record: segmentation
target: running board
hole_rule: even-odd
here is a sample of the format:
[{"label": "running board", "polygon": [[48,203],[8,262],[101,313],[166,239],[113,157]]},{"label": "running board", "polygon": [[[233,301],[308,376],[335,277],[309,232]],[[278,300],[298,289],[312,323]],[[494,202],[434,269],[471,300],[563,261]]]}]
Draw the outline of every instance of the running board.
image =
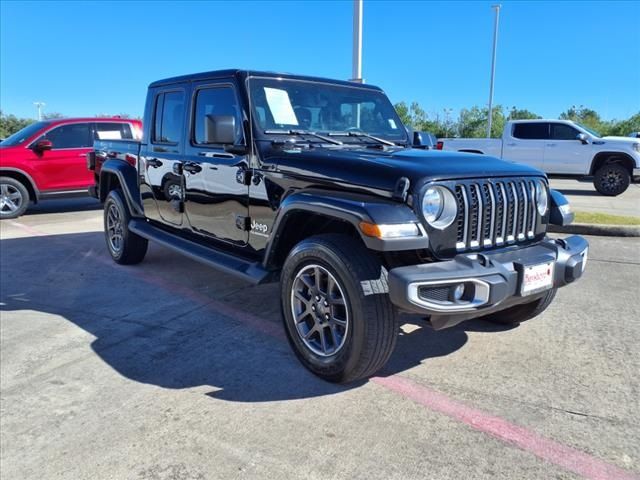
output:
[{"label": "running board", "polygon": [[131,219],[128,226],[129,230],[142,237],[160,244],[179,253],[199,262],[240,278],[253,284],[264,283],[269,280],[270,272],[264,269],[260,263],[247,261],[212,247],[205,246],[160,229],[143,220]]}]

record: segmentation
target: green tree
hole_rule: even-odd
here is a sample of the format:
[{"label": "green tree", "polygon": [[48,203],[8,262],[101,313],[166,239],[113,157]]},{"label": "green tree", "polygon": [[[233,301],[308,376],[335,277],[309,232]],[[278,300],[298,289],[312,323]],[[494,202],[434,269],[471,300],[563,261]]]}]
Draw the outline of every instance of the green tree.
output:
[{"label": "green tree", "polygon": [[[474,106],[469,109],[462,109],[458,121],[458,132],[460,137],[475,138],[481,138],[486,136],[488,120],[488,108],[482,108]],[[504,128],[505,118],[502,106],[497,106],[492,108],[492,120],[491,137],[496,138],[501,137]]]},{"label": "green tree", "polygon": [[543,118],[538,115],[526,109],[519,109],[514,106],[511,109],[507,118],[507,120],[535,119]]},{"label": "green tree", "polygon": [[11,114],[7,115],[0,110],[0,138],[4,139],[32,123],[34,123],[33,119],[20,118],[15,116]]},{"label": "green tree", "polygon": [[58,112],[51,112],[47,113],[43,113],[42,115],[42,119],[44,120],[48,120],[55,119],[64,118],[64,115]]}]

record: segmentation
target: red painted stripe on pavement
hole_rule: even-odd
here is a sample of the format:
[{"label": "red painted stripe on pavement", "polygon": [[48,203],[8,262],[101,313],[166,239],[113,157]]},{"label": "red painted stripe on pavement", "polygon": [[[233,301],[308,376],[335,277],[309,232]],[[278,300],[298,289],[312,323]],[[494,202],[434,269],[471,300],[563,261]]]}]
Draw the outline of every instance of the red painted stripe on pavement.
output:
[{"label": "red painted stripe on pavement", "polygon": [[514,445],[525,451],[532,453],[540,458],[586,478],[594,480],[639,480],[638,476],[594,457],[588,454],[545,437],[523,427],[514,424],[504,419],[466,405],[443,394],[417,384],[406,378],[396,375],[386,377],[373,377],[372,381],[421,405],[468,425],[474,429],[490,435],[509,444]]},{"label": "red painted stripe on pavement", "polygon": [[[557,466],[591,480],[640,480],[640,476],[603,461],[591,455],[548,438],[489,413],[466,405],[441,393],[418,384],[397,374],[386,377],[372,377],[371,381],[422,406],[465,424],[476,430],[492,436],[506,443],[517,447]],[[178,285],[146,271],[127,268],[127,272],[146,282],[181,295],[214,310],[219,313],[278,339],[284,339],[285,335],[280,325],[236,308],[226,303],[211,298],[183,285]],[[49,235],[17,222],[10,223],[35,236]],[[105,258],[93,256],[94,260],[114,266],[120,267]],[[76,248],[76,244],[64,242]]]}]

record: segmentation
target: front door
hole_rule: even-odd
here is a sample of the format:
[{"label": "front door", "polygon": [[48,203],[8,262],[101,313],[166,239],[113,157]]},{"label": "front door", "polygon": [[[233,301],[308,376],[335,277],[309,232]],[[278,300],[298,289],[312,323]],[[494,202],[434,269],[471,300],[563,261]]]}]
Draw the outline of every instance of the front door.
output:
[{"label": "front door", "polygon": [[245,228],[248,214],[248,195],[249,187],[245,181],[248,167],[247,155],[238,155],[226,152],[222,144],[207,143],[206,128],[212,128],[211,119],[218,116],[231,116],[235,118],[236,132],[236,144],[243,143],[242,122],[236,88],[231,81],[220,80],[197,83],[193,84],[193,95],[189,137],[183,167],[186,192],[185,211],[189,222],[194,232],[220,240],[240,245],[246,244],[248,240],[248,232]]},{"label": "front door", "polygon": [[514,123],[512,132],[503,138],[503,159],[528,165],[542,170],[544,161],[545,146],[548,140],[549,123],[539,122]]},{"label": "front door", "polygon": [[184,178],[182,172],[183,155],[185,142],[184,133],[184,128],[186,116],[186,89],[172,87],[171,89],[158,91],[155,96],[153,107],[153,124],[150,129],[149,143],[143,146],[140,159],[141,185],[141,191],[145,214],[150,218],[175,226],[181,226],[183,222],[184,198]]},{"label": "front door", "polygon": [[589,145],[583,145],[577,138],[579,131],[573,127],[569,125],[561,123],[551,123],[550,136],[550,140],[546,142],[544,161],[544,168],[545,172],[553,174],[585,174],[588,170],[590,155]]},{"label": "front door", "polygon": [[70,123],[55,127],[37,140],[45,139],[52,142],[52,150],[34,153],[33,160],[33,168],[39,184],[43,186],[42,190],[46,191],[65,190],[76,190],[85,189],[94,182],[93,173],[86,168],[86,154],[94,147],[89,123]]}]

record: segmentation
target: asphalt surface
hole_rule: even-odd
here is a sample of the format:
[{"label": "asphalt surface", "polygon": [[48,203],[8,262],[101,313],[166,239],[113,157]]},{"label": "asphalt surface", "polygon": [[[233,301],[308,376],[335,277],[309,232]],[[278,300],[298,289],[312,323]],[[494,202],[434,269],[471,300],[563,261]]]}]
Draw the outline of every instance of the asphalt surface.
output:
[{"label": "asphalt surface", "polygon": [[560,191],[567,197],[574,211],[602,213],[616,215],[640,217],[640,183],[632,183],[624,193],[615,197],[611,197],[600,195],[595,189],[591,180],[585,180],[563,179],[551,178],[550,183],[551,187]]},{"label": "asphalt surface", "polygon": [[104,246],[100,206],[88,200],[42,206],[18,220],[0,222],[0,474],[3,479],[201,479],[218,478],[507,479],[640,478],[640,330],[638,302],[640,271],[640,239],[592,237],[587,273],[580,283],[561,289],[554,303],[541,317],[511,329],[475,320],[437,333],[418,317],[406,316],[394,356],[380,376],[354,385],[336,386],[317,379],[298,364],[282,334],[276,285],[252,287],[154,245],[141,265],[126,268],[112,263]]}]

